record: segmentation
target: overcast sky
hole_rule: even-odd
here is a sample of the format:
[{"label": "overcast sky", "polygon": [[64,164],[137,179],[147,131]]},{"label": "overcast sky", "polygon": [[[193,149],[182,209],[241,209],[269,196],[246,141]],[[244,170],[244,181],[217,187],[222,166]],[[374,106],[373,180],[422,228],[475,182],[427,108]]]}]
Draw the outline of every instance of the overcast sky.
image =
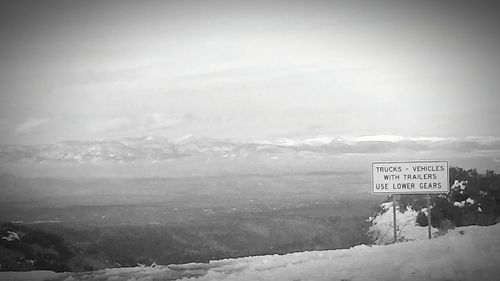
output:
[{"label": "overcast sky", "polygon": [[460,137],[469,136],[500,136],[500,36],[500,9],[486,1],[320,1],[13,1],[2,1],[0,14],[0,143],[52,143],[63,140],[108,139],[154,135],[176,138],[188,135],[241,139],[258,139],[325,135],[344,136],[384,135]]}]

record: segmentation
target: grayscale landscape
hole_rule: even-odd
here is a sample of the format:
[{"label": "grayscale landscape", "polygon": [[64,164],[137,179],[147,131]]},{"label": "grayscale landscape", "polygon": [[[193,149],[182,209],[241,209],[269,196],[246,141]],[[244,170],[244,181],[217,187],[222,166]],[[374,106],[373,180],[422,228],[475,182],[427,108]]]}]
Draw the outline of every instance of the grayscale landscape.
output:
[{"label": "grayscale landscape", "polygon": [[[0,7],[0,247],[0,280],[187,280],[373,280],[470,280],[494,280],[498,270],[493,265],[500,257],[494,245],[500,216],[500,78],[499,7],[492,1],[280,1],[72,1],[50,0],[46,1],[3,1]],[[446,161],[446,193],[397,195],[374,193],[372,163]],[[390,272],[381,270],[380,263],[364,257],[365,267],[354,264],[357,257],[383,256],[391,266]],[[393,236],[392,209],[397,216],[397,227]],[[407,255],[416,251],[414,264]]]}]

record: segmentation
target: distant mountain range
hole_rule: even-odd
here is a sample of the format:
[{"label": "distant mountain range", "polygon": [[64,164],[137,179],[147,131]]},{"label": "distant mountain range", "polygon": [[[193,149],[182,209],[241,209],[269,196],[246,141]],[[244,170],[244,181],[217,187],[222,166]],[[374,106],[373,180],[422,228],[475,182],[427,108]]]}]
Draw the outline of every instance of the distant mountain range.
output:
[{"label": "distant mountain range", "polygon": [[286,155],[291,157],[295,156],[317,158],[339,155],[418,152],[473,153],[493,152],[497,154],[500,150],[500,138],[492,137],[445,138],[437,137],[417,137],[419,138],[384,135],[382,136],[367,136],[355,138],[343,138],[323,136],[312,138],[263,140],[259,141],[240,141],[189,136],[178,139],[169,139],[161,137],[151,136],[113,140],[67,141],[54,144],[34,145],[0,145],[0,162],[5,163],[22,162],[34,163],[57,162],[90,163],[108,162],[131,163],[139,161],[171,161],[175,159],[190,157],[208,157],[215,158],[242,159],[254,157],[274,158]]}]

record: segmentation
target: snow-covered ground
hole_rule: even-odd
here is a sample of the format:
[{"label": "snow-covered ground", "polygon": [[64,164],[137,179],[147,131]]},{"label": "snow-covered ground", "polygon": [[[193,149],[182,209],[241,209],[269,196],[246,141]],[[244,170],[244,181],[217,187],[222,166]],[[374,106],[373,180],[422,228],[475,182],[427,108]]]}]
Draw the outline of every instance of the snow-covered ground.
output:
[{"label": "snow-covered ground", "polygon": [[500,224],[486,227],[474,226],[457,228],[440,237],[430,240],[418,240],[382,246],[371,246],[361,245],[350,249],[340,250],[306,252],[283,255],[260,256],[212,261],[207,264],[194,263],[190,264],[148,267],[122,268],[109,269],[84,273],[58,273],[42,272],[37,276],[36,272],[26,273],[14,273],[4,272],[0,273],[0,280],[52,280],[56,281],[91,280],[107,281],[126,280],[142,281],[165,280],[189,280],[193,281],[212,280],[324,280],[446,280],[499,280],[500,272]]},{"label": "snow-covered ground", "polygon": [[[397,216],[396,214],[397,237],[398,241],[405,241],[422,240],[428,238],[428,227],[419,227],[416,223],[418,212],[411,207],[400,208],[400,206],[396,206]],[[369,218],[371,225],[369,233],[372,239],[375,243],[380,245],[389,244],[394,241],[393,222],[393,214],[392,210],[393,202],[389,201],[390,202],[385,202],[380,205],[382,210],[374,217]],[[432,227],[431,232],[432,237],[439,235],[439,229]],[[427,216],[427,208],[423,208],[422,211]]]}]

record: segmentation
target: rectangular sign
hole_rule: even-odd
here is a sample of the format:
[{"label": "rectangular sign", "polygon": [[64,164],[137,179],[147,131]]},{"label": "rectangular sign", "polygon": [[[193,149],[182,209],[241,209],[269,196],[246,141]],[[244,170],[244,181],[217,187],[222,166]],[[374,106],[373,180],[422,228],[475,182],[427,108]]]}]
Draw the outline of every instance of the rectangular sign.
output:
[{"label": "rectangular sign", "polygon": [[377,194],[424,194],[449,193],[448,161],[410,161],[408,162],[376,162],[372,163],[372,193]]}]

